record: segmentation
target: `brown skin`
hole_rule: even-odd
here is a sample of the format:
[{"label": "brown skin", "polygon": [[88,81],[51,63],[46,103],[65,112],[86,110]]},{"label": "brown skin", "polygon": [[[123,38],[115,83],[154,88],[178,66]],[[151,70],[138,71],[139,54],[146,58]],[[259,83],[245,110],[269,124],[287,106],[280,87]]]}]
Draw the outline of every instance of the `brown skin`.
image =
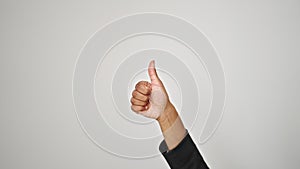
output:
[{"label": "brown skin", "polygon": [[[156,119],[159,125],[164,136],[169,149],[173,149],[178,145],[181,140],[177,139],[183,137],[185,130],[177,111],[173,105],[170,101],[168,95],[164,86],[162,82],[159,78],[156,72],[154,61],[151,61],[148,68],[148,73],[152,82],[142,81],[138,82],[135,87],[134,91],[132,93],[132,97],[130,100],[131,104],[131,109],[135,112],[142,115],[147,116],[145,117]],[[175,127],[174,126],[174,122],[177,120]],[[173,130],[170,129],[173,127]]]},{"label": "brown skin", "polygon": [[[141,81],[136,84],[135,89],[132,93],[132,97],[130,101],[131,101],[132,107],[131,107],[133,111],[137,112],[147,110],[149,107],[149,100],[151,93],[151,85],[149,82],[145,81]],[[156,120],[157,120],[159,124],[162,131],[163,132],[167,130],[173,123],[178,117],[178,114],[175,108],[172,104],[168,98],[165,108],[164,109],[164,110]]]}]

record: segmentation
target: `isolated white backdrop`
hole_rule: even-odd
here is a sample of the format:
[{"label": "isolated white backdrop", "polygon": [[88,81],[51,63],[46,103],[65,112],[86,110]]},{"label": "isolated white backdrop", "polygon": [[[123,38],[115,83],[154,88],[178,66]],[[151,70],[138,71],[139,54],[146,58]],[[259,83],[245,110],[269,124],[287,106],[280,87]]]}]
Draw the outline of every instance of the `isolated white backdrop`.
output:
[{"label": "isolated white backdrop", "polygon": [[162,157],[140,160],[125,159],[113,156],[103,151],[93,144],[85,135],[78,124],[72,101],[72,77],[75,64],[79,51],[89,37],[100,27],[114,19],[134,13],[143,12],[160,12],[172,14],[184,18],[195,25],[206,34],[218,51],[226,73],[227,95],[226,110],[221,124],[213,137],[205,145],[198,145],[205,159],[212,168],[228,169],[253,168],[298,168],[300,148],[298,144],[300,140],[299,89],[300,84],[299,73],[300,5],[298,1],[221,1],[217,2],[205,1],[178,2],[170,1],[128,1],[2,1],[0,1],[0,45],[1,94],[0,119],[0,168],[136,168],[168,168]]}]

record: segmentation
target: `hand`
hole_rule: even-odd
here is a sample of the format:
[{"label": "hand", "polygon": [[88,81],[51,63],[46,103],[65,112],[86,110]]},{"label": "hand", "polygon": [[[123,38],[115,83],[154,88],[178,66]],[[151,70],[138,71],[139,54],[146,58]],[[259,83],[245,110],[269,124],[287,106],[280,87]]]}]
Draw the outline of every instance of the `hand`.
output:
[{"label": "hand", "polygon": [[151,83],[145,81],[141,81],[136,84],[135,89],[132,93],[131,104],[132,102],[131,108],[134,112],[157,120],[163,133],[165,140],[169,150],[171,150],[177,146],[186,135],[186,131],[180,117],[179,117],[178,113],[175,108],[171,103],[165,88],[162,82],[159,78],[156,72],[155,65],[154,61],[150,61],[148,69],[148,73],[151,81]]},{"label": "hand", "polygon": [[153,59],[149,64],[148,68],[148,72],[151,82],[152,83],[150,83],[146,81],[141,81],[136,84],[135,89],[132,93],[131,104],[132,102],[131,108],[133,111],[137,113],[145,116],[149,118],[158,119],[165,114],[166,110],[170,107],[172,107],[172,104],[170,103],[168,95],[164,86],[162,82],[159,78],[156,71],[155,67],[155,63]]}]

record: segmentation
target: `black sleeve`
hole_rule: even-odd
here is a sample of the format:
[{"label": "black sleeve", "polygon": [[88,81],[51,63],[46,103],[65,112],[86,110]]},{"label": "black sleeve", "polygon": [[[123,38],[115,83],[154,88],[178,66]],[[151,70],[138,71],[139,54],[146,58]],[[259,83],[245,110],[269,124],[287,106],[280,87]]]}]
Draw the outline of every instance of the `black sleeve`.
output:
[{"label": "black sleeve", "polygon": [[162,154],[166,160],[169,165],[171,169],[209,169],[203,158],[197,148],[189,134],[187,132],[187,134],[184,138],[179,144],[178,146],[173,149],[169,151],[167,151],[167,146],[165,142],[166,141],[162,141],[159,148]]}]

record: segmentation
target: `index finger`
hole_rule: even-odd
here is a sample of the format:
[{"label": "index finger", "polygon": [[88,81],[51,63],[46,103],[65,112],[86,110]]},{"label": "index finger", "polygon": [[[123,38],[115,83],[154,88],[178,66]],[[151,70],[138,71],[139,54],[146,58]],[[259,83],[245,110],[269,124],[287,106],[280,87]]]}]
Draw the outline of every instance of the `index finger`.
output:
[{"label": "index finger", "polygon": [[148,95],[151,93],[151,84],[149,82],[145,81],[141,81],[137,83],[135,87],[137,91],[138,91],[143,94]]}]

